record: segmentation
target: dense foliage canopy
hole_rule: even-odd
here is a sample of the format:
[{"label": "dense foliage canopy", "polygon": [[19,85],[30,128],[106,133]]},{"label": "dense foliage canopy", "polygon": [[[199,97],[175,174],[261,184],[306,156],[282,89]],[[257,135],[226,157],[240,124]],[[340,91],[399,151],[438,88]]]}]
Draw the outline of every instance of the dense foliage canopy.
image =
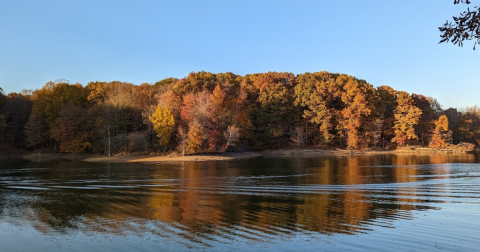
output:
[{"label": "dense foliage canopy", "polygon": [[98,153],[113,154],[124,152],[177,151],[181,153],[215,152],[308,146],[353,149],[383,149],[412,144],[442,148],[451,143],[468,142],[480,144],[480,111],[476,106],[460,112],[452,108],[443,110],[435,99],[421,95],[398,91],[388,86],[375,87],[367,82],[348,75],[324,72],[298,74],[273,72],[250,74],[242,76],[231,73],[211,73],[202,71],[190,74],[183,79],[168,78],[153,84],[135,85],[123,82],[91,82],[86,85],[48,82],[39,90],[5,94],[0,91],[0,146],[3,151],[22,150],[44,150],[71,153]]}]

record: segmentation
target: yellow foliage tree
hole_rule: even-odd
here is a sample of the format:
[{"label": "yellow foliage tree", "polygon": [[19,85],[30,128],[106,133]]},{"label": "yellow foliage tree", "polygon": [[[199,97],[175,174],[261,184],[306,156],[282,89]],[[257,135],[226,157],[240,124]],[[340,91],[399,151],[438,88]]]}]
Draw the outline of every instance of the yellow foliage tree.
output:
[{"label": "yellow foliage tree", "polygon": [[398,106],[396,107],[394,117],[395,117],[394,132],[395,136],[392,140],[392,142],[395,142],[401,146],[405,144],[408,140],[417,138],[415,131],[414,126],[418,124],[422,111],[417,107],[413,105],[413,100],[411,96],[406,92],[401,91],[397,96]]},{"label": "yellow foliage tree", "polygon": [[443,148],[447,146],[450,141],[451,143],[452,137],[452,132],[448,130],[448,119],[446,115],[443,115],[439,117],[439,119],[434,121],[435,127],[433,134],[432,139],[429,145],[429,147],[434,148]]},{"label": "yellow foliage tree", "polygon": [[166,148],[169,142],[171,136],[174,131],[175,123],[174,115],[171,111],[167,106],[163,107],[159,106],[153,114],[149,118],[153,125],[154,129],[157,133],[158,141],[160,145]]}]

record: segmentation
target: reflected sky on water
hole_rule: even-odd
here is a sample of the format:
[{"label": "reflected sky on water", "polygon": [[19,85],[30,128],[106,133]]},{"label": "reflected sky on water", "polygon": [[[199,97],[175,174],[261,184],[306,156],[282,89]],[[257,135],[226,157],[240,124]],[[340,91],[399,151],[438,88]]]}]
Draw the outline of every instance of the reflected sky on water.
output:
[{"label": "reflected sky on water", "polygon": [[398,250],[398,246],[419,251],[443,249],[458,249],[471,250],[476,247],[480,232],[476,228],[480,222],[480,168],[478,156],[470,154],[458,155],[398,155],[391,154],[339,157],[258,158],[238,161],[192,162],[164,164],[102,164],[63,161],[34,163],[21,160],[0,163],[0,243],[10,251],[36,250],[81,251],[95,250],[101,247],[103,251],[203,250],[239,251],[278,250],[334,250],[353,249],[362,251],[373,250]]}]

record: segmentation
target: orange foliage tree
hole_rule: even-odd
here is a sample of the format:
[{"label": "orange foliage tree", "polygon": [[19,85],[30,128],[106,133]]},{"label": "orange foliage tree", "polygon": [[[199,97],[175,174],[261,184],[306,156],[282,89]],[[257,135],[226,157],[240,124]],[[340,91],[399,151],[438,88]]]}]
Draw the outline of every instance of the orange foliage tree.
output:
[{"label": "orange foliage tree", "polygon": [[[393,142],[400,146],[410,143],[429,144],[434,147],[441,147],[448,143],[472,142],[480,145],[480,109],[472,107],[463,112],[452,109],[443,110],[436,100],[425,96],[396,91],[388,86],[381,86],[375,89],[367,82],[348,75],[325,72],[306,73],[297,75],[287,72],[258,73],[241,76],[230,73],[211,73],[203,71],[191,73],[183,79],[168,78],[153,84],[146,83],[139,85],[117,81],[109,82],[91,82],[84,88],[79,84],[49,82],[41,89],[22,96],[16,94],[0,95],[0,144],[23,149],[49,148],[67,152],[100,152],[112,153],[124,151],[154,150],[157,136],[161,147],[176,149],[183,153],[230,151],[239,148],[247,150],[307,146],[328,146],[352,149],[385,146],[387,142]],[[447,128],[453,131],[451,137]]]},{"label": "orange foliage tree", "polygon": [[368,101],[367,97],[373,98],[375,91],[372,86],[364,82],[360,82],[350,76],[342,75],[337,78],[337,83],[344,83],[341,98],[345,105],[341,112],[342,118],[341,116],[340,124],[347,138],[347,148],[352,149],[358,149],[362,143],[366,141],[366,136],[371,132],[367,131],[361,131],[362,128],[367,129],[366,125],[368,124],[367,116],[369,116],[372,111],[372,104]]},{"label": "orange foliage tree", "polygon": [[441,115],[438,120],[434,121],[435,128],[433,132],[432,139],[429,145],[429,147],[434,148],[443,148],[447,146],[452,140],[452,131],[449,130],[448,125],[448,119],[446,115]]}]

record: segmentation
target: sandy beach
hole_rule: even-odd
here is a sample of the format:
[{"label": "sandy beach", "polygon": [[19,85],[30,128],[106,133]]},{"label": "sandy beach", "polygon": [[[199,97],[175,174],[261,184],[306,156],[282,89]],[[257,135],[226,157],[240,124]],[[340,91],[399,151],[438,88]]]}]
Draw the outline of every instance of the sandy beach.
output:
[{"label": "sandy beach", "polygon": [[261,154],[253,152],[244,152],[240,153],[233,153],[211,154],[185,155],[187,156],[172,155],[152,156],[130,155],[104,156],[93,156],[82,160],[82,161],[91,162],[119,163],[148,163],[171,162],[190,162],[209,161],[230,160],[245,159],[257,157],[261,156]]},{"label": "sandy beach", "polygon": [[246,159],[263,156],[266,157],[274,157],[311,156],[339,156],[362,155],[376,154],[393,153],[392,151],[352,151],[337,149],[318,149],[313,148],[309,149],[288,149],[268,150],[257,152],[226,153],[212,154],[202,154],[181,156],[176,154],[168,155],[153,155],[149,156],[141,155],[122,155],[110,156],[98,155],[83,159],[82,161],[91,162],[122,163],[128,163],[141,162],[148,163],[171,162],[196,162],[207,161],[230,160]]}]

